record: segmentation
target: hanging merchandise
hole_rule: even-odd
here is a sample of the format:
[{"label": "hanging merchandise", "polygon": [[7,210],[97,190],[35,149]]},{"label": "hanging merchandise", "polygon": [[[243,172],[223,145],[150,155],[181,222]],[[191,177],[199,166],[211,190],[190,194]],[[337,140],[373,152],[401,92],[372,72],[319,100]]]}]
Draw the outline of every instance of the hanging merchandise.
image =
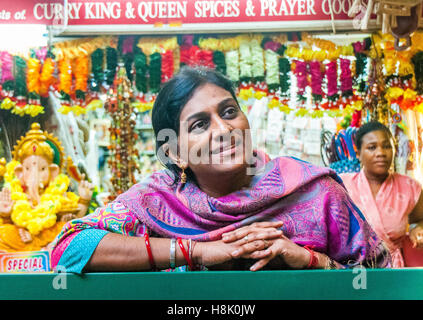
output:
[{"label": "hanging merchandise", "polygon": [[126,71],[123,64],[118,66],[117,75],[113,87],[109,89],[105,107],[112,120],[110,131],[111,142],[109,146],[110,156],[108,160],[108,164],[111,170],[112,175],[111,182],[113,190],[109,199],[111,201],[117,196],[130,188],[136,181],[134,174],[136,170],[140,171],[135,159],[140,155],[134,147],[137,135],[134,131],[135,123],[135,116],[132,101],[133,95],[129,81],[126,75]]}]

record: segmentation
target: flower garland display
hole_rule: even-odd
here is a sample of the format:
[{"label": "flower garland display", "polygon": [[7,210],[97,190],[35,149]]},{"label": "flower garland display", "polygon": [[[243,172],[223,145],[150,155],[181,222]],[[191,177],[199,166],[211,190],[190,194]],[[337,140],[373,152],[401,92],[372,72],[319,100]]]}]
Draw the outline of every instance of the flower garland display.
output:
[{"label": "flower garland display", "polygon": [[72,101],[72,66],[71,61],[68,57],[64,57],[63,59],[58,62],[59,74],[59,78],[58,91],[60,95],[61,105],[58,111],[64,114],[66,114],[71,111]]},{"label": "flower garland display", "polygon": [[251,50],[249,42],[245,40],[240,43],[239,50],[239,80],[246,83],[251,82],[253,76],[252,73],[252,63],[253,65]]},{"label": "flower garland display", "polygon": [[327,91],[327,98],[331,107],[333,103],[337,101],[339,97],[338,90],[338,68],[337,61],[331,61],[326,64],[326,69]]},{"label": "flower garland display", "polygon": [[36,58],[31,58],[26,62],[28,63],[27,70],[27,79],[28,99],[28,103],[25,107],[25,113],[33,117],[41,113],[44,113],[44,108],[41,104],[40,97],[40,88],[41,84],[40,80],[41,72],[41,61]]},{"label": "flower garland display", "polygon": [[215,69],[223,74],[226,74],[226,67],[225,56],[223,52],[218,50],[216,51],[212,51],[213,53],[213,62],[217,68]]},{"label": "flower garland display", "polygon": [[254,39],[250,41],[251,50],[252,62],[252,76],[255,82],[260,82],[264,81],[265,70],[263,50],[258,39]]},{"label": "flower garland display", "polygon": [[225,57],[226,69],[228,78],[234,82],[234,83],[238,83],[240,81],[239,66],[239,54],[238,50],[232,50],[225,53]]},{"label": "flower garland display", "polygon": [[12,109],[16,106],[15,102],[14,93],[14,79],[12,70],[13,64],[13,57],[8,52],[0,52],[1,77],[2,83],[2,87],[0,92],[0,96],[2,100],[1,105],[0,103],[0,108],[8,110]]},{"label": "flower garland display", "polygon": [[281,95],[282,97],[287,98],[289,95],[290,85],[291,65],[288,59],[284,57],[280,57],[278,61],[279,71],[279,76]]},{"label": "flower garland display", "polygon": [[306,87],[308,86],[307,69],[307,63],[304,61],[300,60],[296,60],[294,61],[295,69],[294,74],[295,74],[297,82],[297,87],[298,89],[297,94],[297,98],[300,103],[300,104],[304,104],[307,98],[305,96]]},{"label": "flower garland display", "polygon": [[118,56],[117,49],[112,47],[107,47],[106,50],[106,67],[104,71],[104,76],[106,85],[109,87],[113,84],[115,78],[117,66]]},{"label": "flower garland display", "polygon": [[97,48],[91,55],[91,73],[90,86],[90,90],[97,98],[101,90],[104,79],[103,65],[104,61],[104,53],[103,49],[99,48]]},{"label": "flower garland display", "polygon": [[11,215],[11,219],[15,225],[25,228],[33,235],[37,235],[43,230],[52,227],[56,223],[57,217],[57,213],[62,211],[72,211],[77,209],[79,197],[72,192],[67,192],[70,181],[69,177],[63,174],[59,174],[48,186],[41,196],[39,204],[34,208],[30,205],[28,197],[24,192],[20,182],[14,175],[14,169],[20,162],[13,160],[6,165],[6,173],[4,177],[7,184],[10,187],[12,200],[15,201]]},{"label": "flower garland display", "polygon": [[74,74],[75,82],[75,104],[73,105],[71,110],[77,115],[86,113],[86,98],[88,86],[88,78],[89,60],[87,54],[80,54],[75,60]]},{"label": "flower garland display", "polygon": [[311,84],[310,82],[313,100],[315,104],[319,104],[322,101],[323,97],[323,91],[322,87],[323,79],[323,74],[321,69],[321,65],[319,61],[311,61],[309,64],[310,71],[311,77]]},{"label": "flower garland display", "polygon": [[150,91],[154,94],[157,94],[160,88],[161,80],[162,79],[161,74],[161,70],[162,58],[160,53],[156,52],[156,53],[151,54],[149,58],[150,62],[149,67],[149,76],[150,74],[149,83],[149,87]]},{"label": "flower garland display", "polygon": [[147,94],[147,73],[148,69],[147,64],[147,58],[146,56],[141,49],[137,47],[138,48],[135,48],[134,60],[135,78],[135,87],[138,92],[137,98],[138,97],[142,97],[146,92]]},{"label": "flower garland display", "polygon": [[173,52],[170,50],[165,50],[161,55],[161,81],[162,83],[167,81],[172,78],[174,71],[174,59]]},{"label": "flower garland display", "polygon": [[54,78],[54,73],[56,65],[55,61],[53,58],[52,54],[50,52],[44,61],[41,71],[40,78],[40,87],[39,92],[40,96],[45,98],[48,97],[51,86],[55,84],[56,80],[55,76]]},{"label": "flower garland display", "polygon": [[341,83],[340,88],[342,97],[350,98],[353,94],[352,83],[352,73],[350,68],[351,62],[350,60],[345,58],[341,58],[340,61],[340,69],[341,67],[340,80]]},{"label": "flower garland display", "polygon": [[412,61],[414,66],[414,72],[416,83],[416,90],[420,95],[423,94],[423,51],[419,51],[412,57]]},{"label": "flower garland display", "polygon": [[270,91],[274,91],[276,90],[280,87],[279,66],[279,54],[276,52],[270,49],[266,49],[264,53],[264,54],[266,73],[265,81]]}]

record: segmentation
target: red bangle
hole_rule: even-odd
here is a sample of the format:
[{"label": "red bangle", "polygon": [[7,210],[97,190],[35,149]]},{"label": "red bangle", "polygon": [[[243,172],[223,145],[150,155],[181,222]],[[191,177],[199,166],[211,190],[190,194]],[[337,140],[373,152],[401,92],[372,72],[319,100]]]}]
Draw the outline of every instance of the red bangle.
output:
[{"label": "red bangle", "polygon": [[145,233],[144,235],[145,243],[149,259],[150,265],[152,270],[156,270],[156,267],[155,262],[153,257],[149,240],[149,236],[148,233]]},{"label": "red bangle", "polygon": [[189,266],[190,270],[193,270],[193,265],[188,253],[187,252],[182,242],[182,240],[181,238],[177,238],[177,241],[180,248]]},{"label": "red bangle", "polygon": [[307,245],[303,247],[310,252],[310,258],[309,262],[307,266],[308,269],[316,267],[318,263],[318,259],[314,251]]}]

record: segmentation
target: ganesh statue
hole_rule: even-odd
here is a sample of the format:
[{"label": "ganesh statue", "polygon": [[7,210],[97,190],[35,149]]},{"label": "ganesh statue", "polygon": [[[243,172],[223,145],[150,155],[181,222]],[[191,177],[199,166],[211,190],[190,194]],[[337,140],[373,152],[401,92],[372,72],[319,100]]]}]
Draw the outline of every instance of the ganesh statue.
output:
[{"label": "ganesh statue", "polygon": [[[25,136],[18,140],[12,153],[13,158],[7,165],[4,158],[0,160],[0,174],[4,175],[4,186],[0,193],[0,251],[12,252],[19,251],[36,251],[45,249],[56,237],[65,223],[72,219],[84,216],[89,206],[93,192],[93,185],[85,179],[84,175],[79,174],[70,157],[65,160],[63,148],[57,138],[45,131],[41,131],[39,123],[33,123]],[[78,195],[69,190],[70,176],[78,182]]]}]

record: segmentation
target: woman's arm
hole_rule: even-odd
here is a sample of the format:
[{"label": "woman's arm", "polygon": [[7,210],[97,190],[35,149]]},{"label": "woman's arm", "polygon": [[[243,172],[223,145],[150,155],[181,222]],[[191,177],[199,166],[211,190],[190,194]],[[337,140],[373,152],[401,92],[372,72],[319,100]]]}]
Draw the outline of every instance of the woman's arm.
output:
[{"label": "woman's arm", "polygon": [[410,239],[413,244],[414,248],[415,247],[423,248],[423,195],[421,192],[420,195],[415,207],[408,217],[410,225],[411,224],[415,224],[415,227],[411,229],[409,233]]},{"label": "woman's arm", "polygon": [[[133,271],[152,270],[144,237],[133,237],[120,234],[108,233],[100,242],[85,267],[83,271]],[[170,267],[170,239],[166,238],[149,238],[150,245],[155,264],[158,269],[166,269]],[[186,265],[187,263],[180,247],[177,243],[175,246],[175,262],[176,266]],[[184,247],[188,252],[188,240],[183,240]]]}]

